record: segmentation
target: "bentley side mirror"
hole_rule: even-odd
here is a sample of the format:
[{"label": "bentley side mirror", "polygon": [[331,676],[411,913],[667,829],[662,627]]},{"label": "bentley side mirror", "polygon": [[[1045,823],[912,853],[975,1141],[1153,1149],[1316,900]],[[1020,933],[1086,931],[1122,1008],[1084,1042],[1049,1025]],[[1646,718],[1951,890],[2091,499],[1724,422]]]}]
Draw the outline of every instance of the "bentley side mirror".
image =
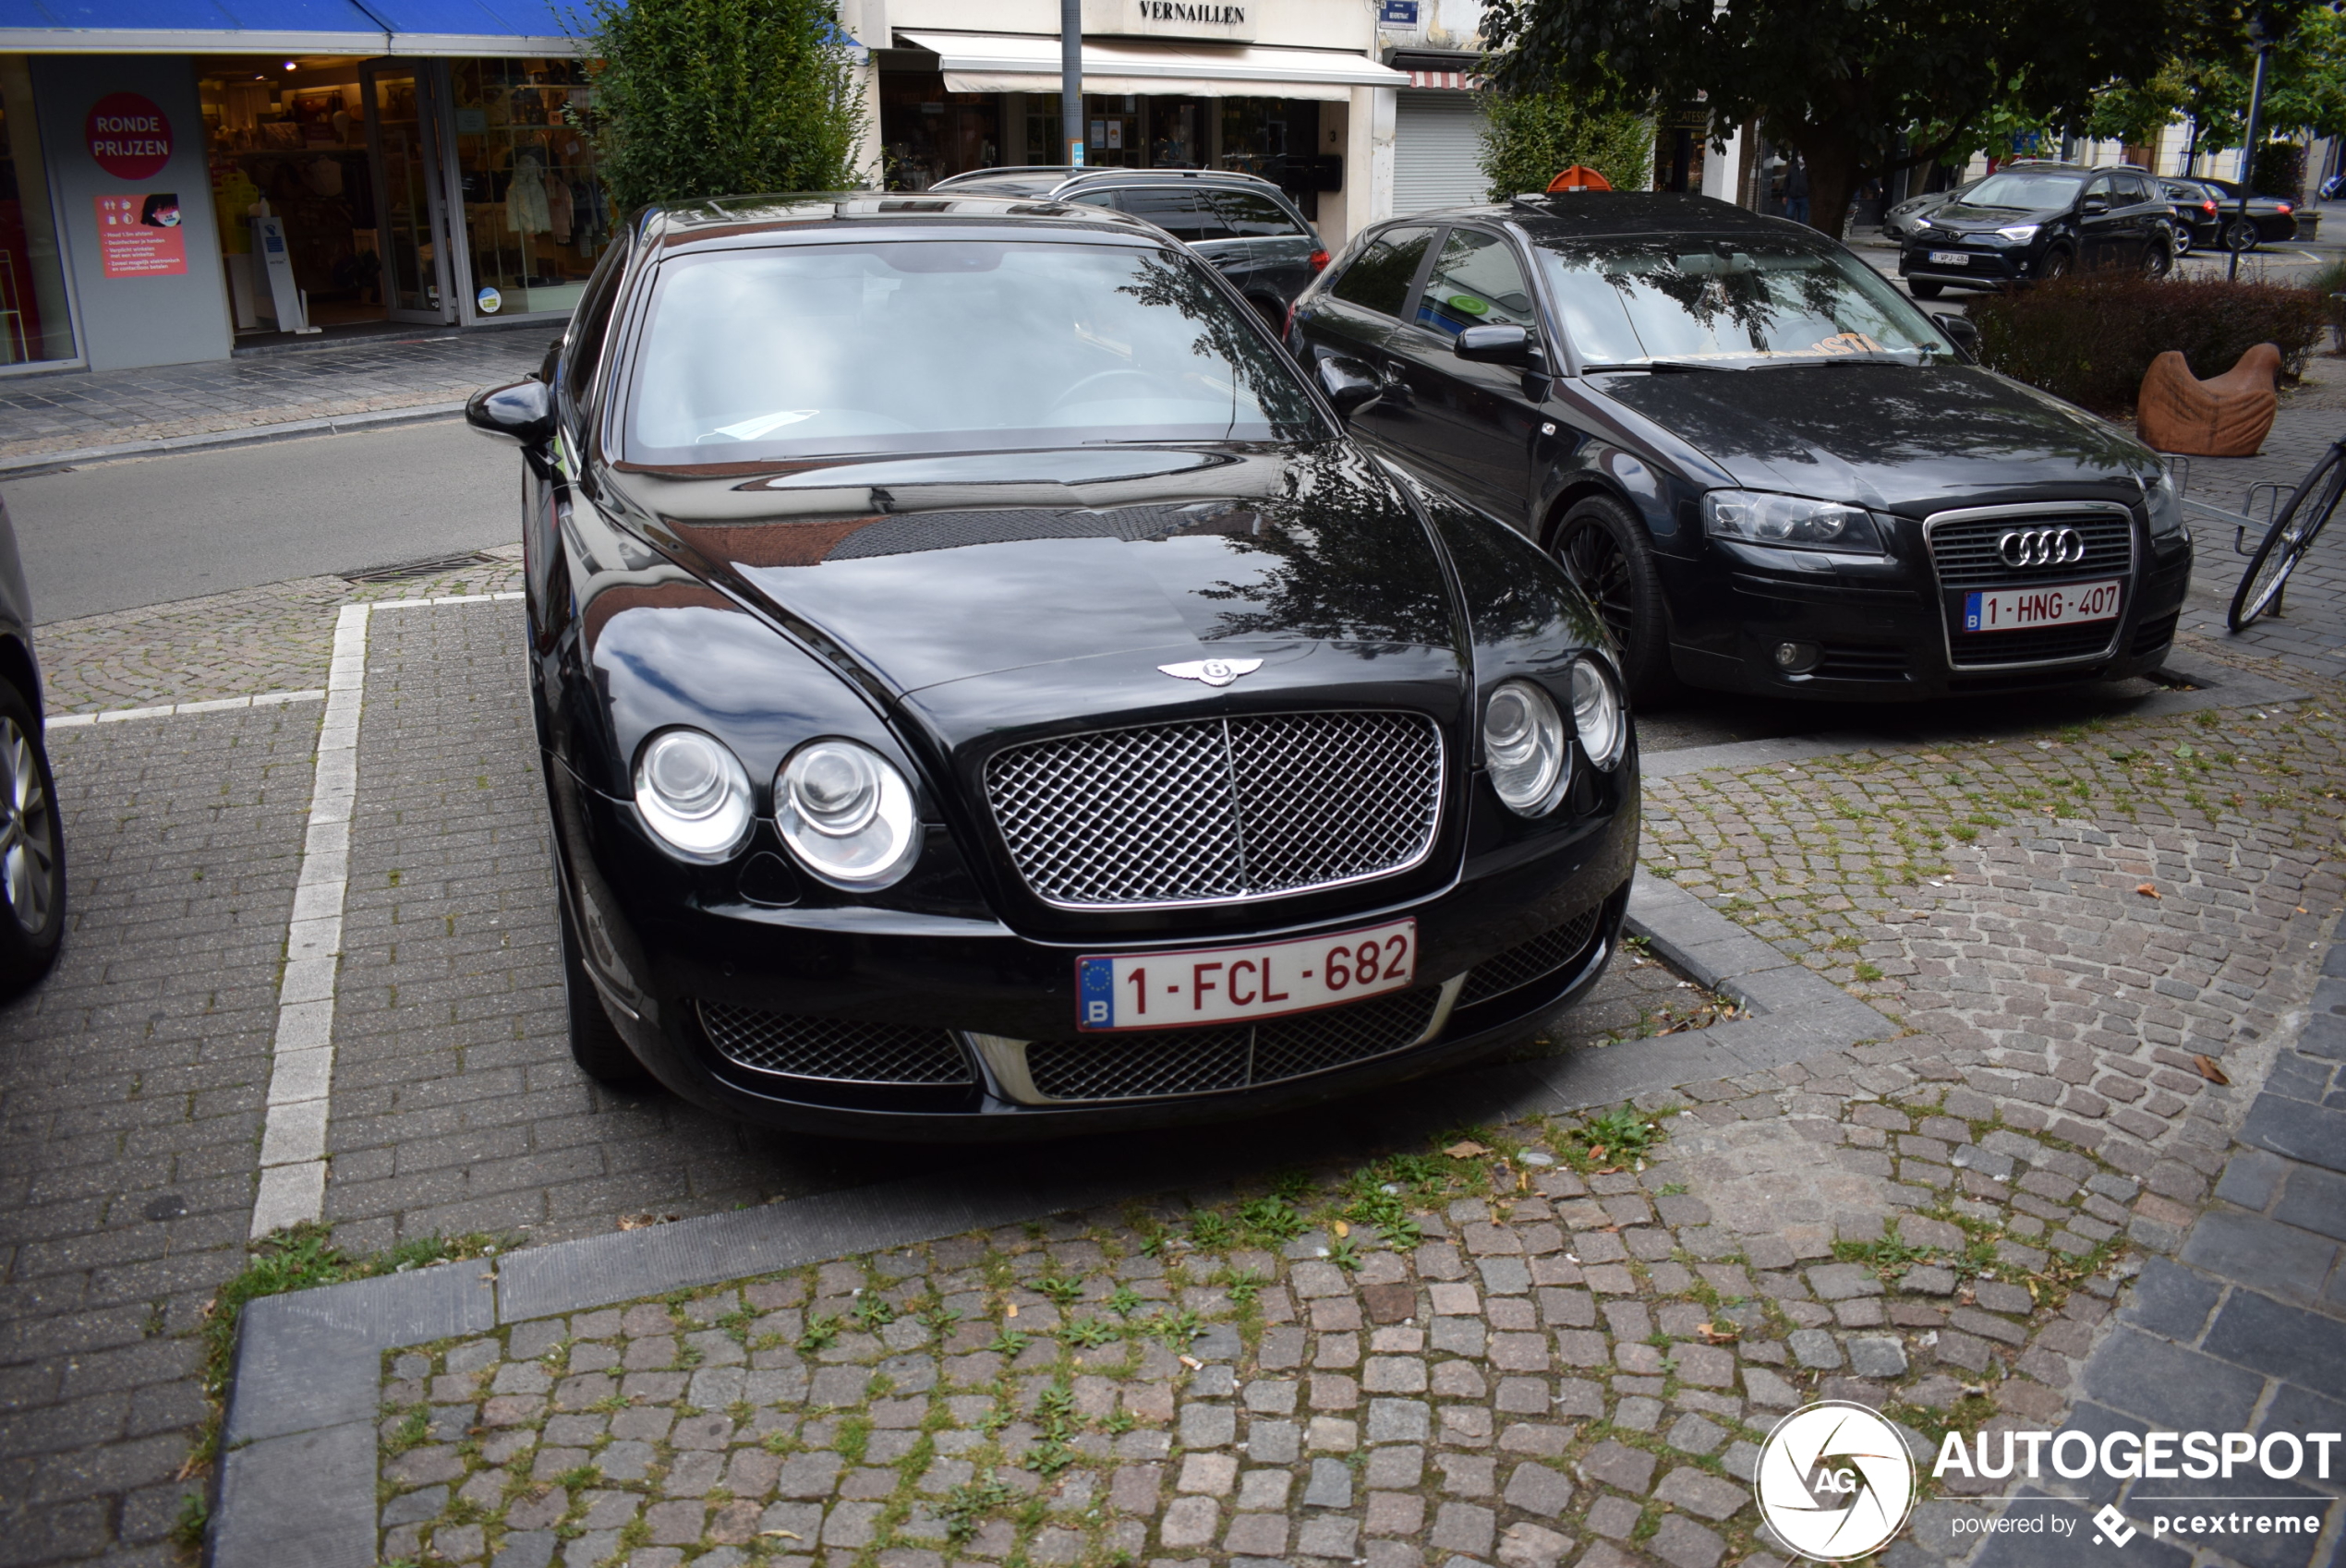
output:
[{"label": "bentley side mirror", "polygon": [[1979,355],[1980,336],[1977,325],[1965,315],[1939,315],[1933,320],[1941,331],[1967,360],[1977,364]]},{"label": "bentley side mirror", "polygon": [[1379,395],[1385,388],[1369,366],[1358,359],[1347,356],[1327,356],[1317,360],[1316,372],[1321,388],[1340,416],[1348,419],[1355,411]]},{"label": "bentley side mirror", "polygon": [[544,381],[533,379],[476,393],[466,404],[466,417],[472,428],[491,438],[527,447],[544,443],[553,435],[554,420],[550,388]]},{"label": "bentley side mirror", "polygon": [[1467,327],[1460,332],[1454,341],[1453,352],[1457,357],[1472,362],[1520,366],[1529,365],[1533,345],[1528,330],[1520,325],[1490,324]]}]

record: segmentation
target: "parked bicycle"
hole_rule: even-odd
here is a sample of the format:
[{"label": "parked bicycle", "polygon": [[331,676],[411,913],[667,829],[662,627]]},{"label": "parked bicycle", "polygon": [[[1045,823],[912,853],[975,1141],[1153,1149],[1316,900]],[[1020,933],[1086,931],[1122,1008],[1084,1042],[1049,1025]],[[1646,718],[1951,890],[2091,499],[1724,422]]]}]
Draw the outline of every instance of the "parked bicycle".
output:
[{"label": "parked bicycle", "polygon": [[[2281,615],[2282,594],[2296,565],[2316,541],[2346,494],[2346,436],[2327,448],[2298,485],[2261,482],[2250,487],[2241,512],[2232,512],[2189,496],[2190,461],[2187,457],[2170,458],[2170,467],[2183,503],[2190,512],[2234,525],[2234,553],[2250,559],[2229,608],[2228,625],[2238,633],[2264,615]],[[2250,529],[2263,530],[2259,544],[2252,552],[2244,542]],[[2255,515],[2262,500],[2264,516]]]},{"label": "parked bicycle", "polygon": [[2346,493],[2346,437],[2333,442],[2276,512],[2263,539],[2253,555],[2232,599],[2227,621],[2235,633],[2267,613],[2276,613],[2290,575],[2325,527]]}]

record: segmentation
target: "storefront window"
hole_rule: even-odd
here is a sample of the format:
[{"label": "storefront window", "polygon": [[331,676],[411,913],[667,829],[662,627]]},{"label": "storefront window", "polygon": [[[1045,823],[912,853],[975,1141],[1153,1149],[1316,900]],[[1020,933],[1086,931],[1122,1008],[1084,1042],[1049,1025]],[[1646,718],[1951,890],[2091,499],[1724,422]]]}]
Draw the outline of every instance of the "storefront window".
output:
[{"label": "storefront window", "polygon": [[0,365],[72,358],[75,351],[61,258],[25,56],[0,54]]},{"label": "storefront window", "polygon": [[1258,175],[1282,187],[1309,219],[1317,219],[1317,180],[1314,162],[1318,152],[1320,105],[1316,101],[1264,98],[1228,98],[1221,101],[1218,166]]},{"label": "storefront window", "polygon": [[881,132],[884,145],[887,189],[922,191],[949,175],[1000,165],[1000,111],[998,98],[991,94],[945,92],[940,74],[885,73],[881,76]]},{"label": "storefront window", "polygon": [[472,310],[479,317],[503,317],[572,309],[611,233],[614,214],[595,175],[590,143],[571,111],[584,112],[592,91],[582,66],[576,60],[520,58],[453,61],[453,118],[466,239],[471,261]]},{"label": "storefront window", "polygon": [[222,59],[199,78],[212,190],[236,326],[245,332],[279,330],[267,284],[253,267],[250,219],[259,201],[284,224],[295,284],[306,294],[309,324],[331,328],[384,320],[375,196],[357,58],[308,56],[296,63],[257,56]]}]

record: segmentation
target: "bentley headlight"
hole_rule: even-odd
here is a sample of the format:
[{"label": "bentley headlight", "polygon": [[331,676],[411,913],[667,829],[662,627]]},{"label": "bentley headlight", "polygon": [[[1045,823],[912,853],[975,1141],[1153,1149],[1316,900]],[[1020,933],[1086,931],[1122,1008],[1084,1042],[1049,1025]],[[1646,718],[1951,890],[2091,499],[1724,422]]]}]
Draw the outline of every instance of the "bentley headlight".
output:
[{"label": "bentley headlight", "polygon": [[1871,515],[1862,508],[1808,498],[1766,492],[1722,489],[1706,492],[1702,500],[1707,534],[1760,544],[1881,554],[1883,546]]},{"label": "bentley headlight", "polygon": [[2145,497],[2149,536],[2154,542],[2170,542],[2188,537],[2182,499],[2170,471],[2162,471],[2157,481],[2146,488]]},{"label": "bentley headlight", "polygon": [[1483,718],[1484,752],[1488,775],[1501,801],[1511,810],[1525,817],[1542,816],[1554,805],[1568,780],[1569,766],[1565,730],[1555,705],[1545,691],[1528,681],[1515,680],[1499,684],[1490,698]]},{"label": "bentley headlight", "polygon": [[1594,766],[1609,771],[1619,762],[1626,746],[1626,726],[1621,702],[1613,683],[1594,659],[1583,657],[1572,665],[1571,683],[1574,720],[1582,750]]},{"label": "bentley headlight", "polygon": [[782,837],[804,866],[822,882],[851,890],[874,890],[897,881],[910,869],[918,849],[919,832],[912,789],[901,774],[870,748],[845,739],[825,739],[804,745],[783,763],[775,782],[775,816]]},{"label": "bentley headlight", "polygon": [[647,823],[672,854],[690,862],[713,863],[729,860],[742,849],[751,831],[753,816],[747,776],[732,752],[714,737],[692,729],[673,729],[658,733],[640,752],[635,773],[635,802]]}]

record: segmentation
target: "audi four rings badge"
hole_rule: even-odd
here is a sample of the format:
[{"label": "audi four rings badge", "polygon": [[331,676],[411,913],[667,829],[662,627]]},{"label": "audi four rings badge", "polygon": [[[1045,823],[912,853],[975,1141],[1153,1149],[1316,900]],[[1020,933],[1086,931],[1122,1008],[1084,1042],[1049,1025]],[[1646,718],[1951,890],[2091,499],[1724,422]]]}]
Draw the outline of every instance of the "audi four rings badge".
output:
[{"label": "audi four rings badge", "polygon": [[1259,669],[1264,661],[1260,658],[1234,659],[1209,658],[1204,660],[1176,663],[1158,666],[1161,672],[1179,679],[1198,681],[1211,687],[1224,687]]},{"label": "audi four rings badge", "polygon": [[2007,567],[2019,568],[2074,564],[2084,561],[2087,547],[2081,532],[2074,527],[2050,527],[2006,532],[1998,542],[1998,554]]}]

